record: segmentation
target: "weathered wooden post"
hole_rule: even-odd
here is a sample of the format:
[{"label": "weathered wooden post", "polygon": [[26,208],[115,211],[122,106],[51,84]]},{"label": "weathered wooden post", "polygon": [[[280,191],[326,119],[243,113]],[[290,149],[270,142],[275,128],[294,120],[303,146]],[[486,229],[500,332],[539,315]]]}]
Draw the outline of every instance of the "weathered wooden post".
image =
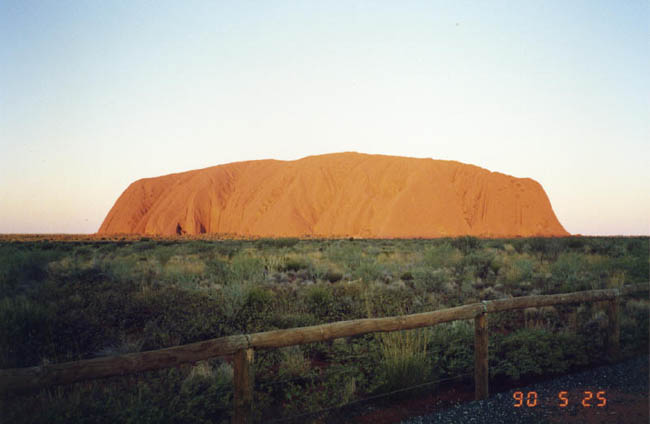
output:
[{"label": "weathered wooden post", "polygon": [[487,312],[485,311],[475,317],[475,396],[476,400],[486,399],[488,396],[488,342],[487,316]]},{"label": "weathered wooden post", "polygon": [[615,298],[607,302],[608,326],[607,351],[608,357],[611,362],[615,361],[619,358],[620,350],[620,329],[619,306],[619,297],[618,294]]},{"label": "weathered wooden post", "polygon": [[253,368],[254,354],[254,349],[241,349],[236,352],[234,359],[234,405],[233,424],[252,423],[252,407],[254,380],[254,372]]}]

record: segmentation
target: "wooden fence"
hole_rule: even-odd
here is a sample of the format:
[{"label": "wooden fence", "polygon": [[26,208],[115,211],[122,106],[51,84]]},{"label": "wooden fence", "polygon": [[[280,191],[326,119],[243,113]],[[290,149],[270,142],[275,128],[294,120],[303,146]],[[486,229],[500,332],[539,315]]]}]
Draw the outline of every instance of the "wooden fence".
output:
[{"label": "wooden fence", "polygon": [[618,357],[620,332],[619,319],[619,296],[650,289],[648,283],[615,289],[595,290],[562,294],[530,296],[486,301],[435,311],[402,316],[353,320],[306,327],[279,330],[243,335],[230,336],[158,350],[56,364],[51,364],[26,368],[0,370],[0,395],[23,393],[54,385],[68,384],[81,381],[171,367],[186,363],[191,363],[221,356],[234,355],[234,423],[245,423],[250,421],[253,404],[253,365],[255,349],[276,348],[330,340],[343,337],[355,336],[376,332],[388,332],[426,327],[457,320],[475,320],[475,399],[488,398],[488,342],[487,317],[490,313],[535,307],[586,302],[608,302],[607,310],[609,321],[607,348],[609,357],[614,360]]}]

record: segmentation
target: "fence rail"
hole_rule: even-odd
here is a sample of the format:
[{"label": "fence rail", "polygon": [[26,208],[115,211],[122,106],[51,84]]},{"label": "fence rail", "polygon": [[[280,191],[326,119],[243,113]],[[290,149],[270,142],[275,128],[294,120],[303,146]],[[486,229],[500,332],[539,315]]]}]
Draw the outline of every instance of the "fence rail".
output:
[{"label": "fence rail", "polygon": [[351,320],[313,326],[223,337],[165,349],[25,368],[0,370],[0,395],[27,392],[50,386],[171,367],[221,356],[235,355],[234,365],[235,407],[233,422],[238,423],[248,422],[252,408],[253,362],[255,349],[278,348],[377,332],[388,332],[426,327],[458,320],[475,319],[475,392],[477,400],[488,397],[488,346],[487,315],[491,313],[535,307],[586,302],[609,302],[607,310],[610,325],[607,343],[609,357],[614,359],[618,356],[620,335],[618,301],[620,296],[648,290],[650,284],[638,284],[616,289],[595,290],[551,295],[530,296],[486,301],[441,310],[402,316]]}]

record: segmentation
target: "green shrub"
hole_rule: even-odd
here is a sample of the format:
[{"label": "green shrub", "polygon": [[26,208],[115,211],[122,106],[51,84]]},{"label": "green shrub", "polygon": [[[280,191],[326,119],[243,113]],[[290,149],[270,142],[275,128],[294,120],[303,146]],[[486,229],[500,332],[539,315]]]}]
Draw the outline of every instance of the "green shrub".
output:
[{"label": "green shrub", "polygon": [[288,248],[293,247],[298,244],[299,240],[298,238],[263,238],[255,241],[255,246],[259,249],[277,249]]},{"label": "green shrub", "polygon": [[334,283],[340,281],[343,277],[342,273],[330,270],[328,270],[324,275],[324,279],[330,282],[330,283]]},{"label": "green shrub", "polygon": [[548,260],[555,261],[560,253],[563,251],[563,243],[560,239],[554,238],[544,238],[539,237],[535,238],[529,239],[530,250],[533,252],[538,254],[540,261]]},{"label": "green shrub", "polygon": [[43,346],[39,338],[49,336],[52,314],[50,308],[32,301],[23,296],[13,298],[4,298],[0,300],[0,368],[12,368],[37,364],[44,353],[42,350]]},{"label": "green shrub", "polygon": [[401,280],[406,281],[410,281],[414,279],[413,273],[409,271],[405,271],[407,272],[402,273],[400,277]]},{"label": "green shrub", "polygon": [[302,256],[298,257],[291,257],[285,260],[284,264],[278,269],[281,271],[294,271],[294,272],[302,270],[311,270],[313,267],[311,260],[308,257]]},{"label": "green shrub", "polygon": [[327,286],[326,286],[320,284],[309,287],[306,293],[305,303],[308,311],[322,318],[328,315],[331,311],[331,307],[334,302],[334,299],[331,292]]},{"label": "green shrub", "polygon": [[233,257],[230,267],[232,272],[232,277],[234,281],[245,282],[243,281],[252,282],[259,282],[263,280],[264,274],[264,263],[260,258],[246,254],[239,254]]},{"label": "green shrub", "polygon": [[568,249],[576,250],[581,251],[584,249],[585,243],[585,238],[581,237],[577,237],[573,237],[565,238],[565,243]]},{"label": "green shrub", "polygon": [[477,249],[481,247],[481,240],[475,237],[471,236],[464,236],[453,239],[451,243],[453,247],[457,248],[465,255],[469,253],[473,250]]},{"label": "green shrub", "polygon": [[368,259],[364,259],[353,271],[352,276],[356,279],[360,279],[367,283],[375,281],[381,278],[383,271],[382,266],[373,261]]},{"label": "green shrub", "polygon": [[650,331],[649,327],[650,305],[646,299],[642,300],[638,299],[629,299],[621,309],[620,328],[621,346],[622,350],[635,353],[640,352],[647,354],[649,346],[649,335]]},{"label": "green shrub", "polygon": [[231,259],[237,254],[240,249],[241,245],[240,241],[227,240],[225,241],[220,241],[216,243],[213,248],[213,251],[219,255]]},{"label": "green shrub", "polygon": [[647,249],[644,254],[636,256],[629,255],[617,258],[611,260],[612,271],[618,270],[620,271],[624,271],[627,277],[627,283],[638,283],[647,282],[650,271],[649,264],[650,266],[650,255]]},{"label": "green shrub", "polygon": [[327,247],[326,254],[327,258],[331,261],[345,266],[349,270],[353,270],[360,266],[363,260],[363,254],[361,249],[352,242],[339,241]]},{"label": "green shrub", "polygon": [[522,282],[526,281],[530,281],[533,275],[534,266],[532,261],[525,257],[518,257],[508,265],[501,268],[501,271],[504,275],[505,283],[512,287],[517,285]]},{"label": "green shrub", "polygon": [[200,362],[192,368],[189,375],[183,382],[180,389],[178,407],[174,421],[203,423],[222,422],[229,422],[232,411],[233,394],[232,390],[233,370],[229,364],[223,362],[216,370],[207,362]]},{"label": "green shrub", "polygon": [[136,268],[137,261],[136,256],[130,255],[128,256],[117,256],[109,260],[105,260],[100,264],[100,268],[107,278],[108,279],[114,282],[119,282],[136,281],[139,279],[134,276],[134,271]]},{"label": "green shrub", "polygon": [[156,242],[146,238],[142,238],[139,242],[134,243],[132,246],[133,251],[138,252],[142,252],[155,249],[157,244]]},{"label": "green shrub", "polygon": [[[344,405],[354,399],[358,381],[363,379],[362,375],[357,369],[338,364],[334,364],[322,372],[320,376],[311,373],[304,378],[290,381],[283,385],[279,392],[282,408],[282,414],[285,418],[325,408]],[[331,418],[326,422],[334,422]],[[305,420],[306,423],[312,420]]]},{"label": "green shrub", "polygon": [[365,285],[360,283],[352,283],[348,284],[343,284],[333,285],[328,288],[332,294],[333,302],[331,309],[331,313],[332,317],[342,320],[362,318],[367,316],[363,295],[367,289]]},{"label": "green shrub", "polygon": [[558,260],[551,265],[552,280],[561,285],[561,291],[575,291],[588,289],[588,277],[585,273],[585,261],[583,255],[573,252],[561,254],[558,258]]},{"label": "green shrub", "polygon": [[153,252],[153,254],[158,260],[162,266],[165,266],[172,256],[176,254],[177,246],[167,246],[161,245],[163,246],[156,246]]},{"label": "green shrub", "polygon": [[460,251],[449,243],[445,242],[443,244],[426,249],[423,254],[423,259],[422,261],[425,266],[433,268],[452,267],[459,263],[462,258]]},{"label": "green shrub", "polygon": [[588,361],[585,343],[582,337],[567,333],[554,334],[548,331],[540,329],[520,329],[511,334],[505,336],[495,335],[490,339],[492,345],[489,350],[490,356],[490,374],[495,377],[504,376],[517,381],[522,377],[549,374],[563,373],[575,366],[585,365]]},{"label": "green shrub", "polygon": [[203,257],[210,255],[214,249],[214,243],[209,241],[201,240],[192,240],[184,242],[180,245],[181,251],[184,255],[188,255],[197,254]]},{"label": "green shrub", "polygon": [[271,305],[273,298],[273,294],[271,291],[255,286],[247,288],[245,305],[253,310],[258,311],[262,311],[268,309]]},{"label": "green shrub", "polygon": [[218,302],[221,307],[224,318],[226,321],[233,322],[238,316],[243,308],[247,298],[247,286],[239,283],[233,283],[225,286],[220,292],[221,297]]},{"label": "green shrub", "polygon": [[312,313],[292,313],[288,314],[283,312],[276,312],[270,317],[268,322],[271,327],[275,327],[281,329],[309,326],[318,324],[318,320]]},{"label": "green shrub", "polygon": [[298,377],[307,373],[310,367],[310,363],[305,356],[300,346],[292,346],[281,349],[283,356],[279,371],[280,376],[284,378],[289,377]]},{"label": "green shrub", "polygon": [[492,250],[474,250],[467,254],[462,260],[463,269],[466,274],[483,279],[487,279],[495,276],[495,269],[497,269],[496,262],[496,255]]},{"label": "green shrub", "polygon": [[218,282],[223,284],[227,284],[230,280],[232,276],[230,268],[227,262],[217,258],[211,257],[206,261],[205,268],[205,272],[209,278],[213,281]]},{"label": "green shrub", "polygon": [[57,250],[44,250],[37,248],[29,248],[29,245],[24,245],[19,248],[11,246],[0,246],[0,292],[4,295],[11,295],[23,291],[29,287],[42,281],[48,276],[48,264],[62,257],[64,252]]},{"label": "green shrub", "polygon": [[417,267],[412,272],[412,276],[415,286],[419,289],[428,292],[438,292],[442,291],[443,285],[452,280],[452,275],[447,269],[436,269],[421,267]]},{"label": "green shrub", "polygon": [[474,364],[474,330],[472,325],[467,321],[455,321],[451,323],[438,325],[432,328],[429,350],[431,353],[432,362],[442,377],[456,376],[470,372],[473,368]]},{"label": "green shrub", "polygon": [[139,378],[129,377],[119,377],[87,382],[40,392],[32,396],[14,398],[12,407],[3,410],[3,418],[13,423],[34,422],[61,424],[73,422],[126,423],[159,423],[163,422],[184,423],[229,423],[232,411],[232,371],[221,371],[221,366],[215,370],[195,372],[200,365],[191,370],[189,374],[176,368],[147,373]]},{"label": "green shrub", "polygon": [[262,287],[253,285],[249,285],[246,290],[245,301],[243,307],[237,317],[237,321],[233,324],[237,328],[241,328],[241,332],[251,333],[269,330],[269,321],[273,314],[274,300],[275,296],[273,292]]}]

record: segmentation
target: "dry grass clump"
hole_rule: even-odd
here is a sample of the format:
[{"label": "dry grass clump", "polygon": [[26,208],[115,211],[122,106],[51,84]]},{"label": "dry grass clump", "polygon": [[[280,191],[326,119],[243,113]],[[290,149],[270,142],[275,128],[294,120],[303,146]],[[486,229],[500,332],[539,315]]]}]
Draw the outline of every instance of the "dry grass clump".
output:
[{"label": "dry grass clump", "polygon": [[293,377],[297,377],[306,373],[310,367],[310,362],[305,356],[300,346],[292,346],[282,349],[283,358],[280,364],[280,373],[283,375],[287,375]]},{"label": "dry grass clump", "polygon": [[385,379],[383,390],[391,390],[414,385],[427,381],[432,371],[431,357],[426,350],[431,338],[429,329],[418,329],[383,333],[379,334],[381,357],[381,371]]}]

